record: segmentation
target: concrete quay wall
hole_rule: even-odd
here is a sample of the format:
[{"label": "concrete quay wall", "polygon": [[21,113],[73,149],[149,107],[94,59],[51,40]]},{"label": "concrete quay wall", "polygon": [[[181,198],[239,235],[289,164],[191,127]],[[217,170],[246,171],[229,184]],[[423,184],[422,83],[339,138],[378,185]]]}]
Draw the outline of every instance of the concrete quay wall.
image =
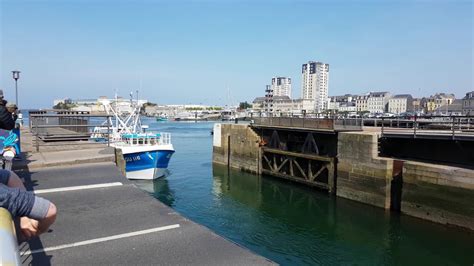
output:
[{"label": "concrete quay wall", "polygon": [[230,124],[215,124],[214,129],[213,158],[213,163],[216,163],[230,166],[230,167],[253,173],[260,174],[260,148],[259,146],[260,138],[248,125]]},{"label": "concrete quay wall", "polygon": [[401,203],[401,212],[410,215],[439,223],[455,225],[467,228],[474,230],[474,171],[469,169],[409,161],[405,161],[403,168],[403,185]]},{"label": "concrete quay wall", "polygon": [[378,156],[378,133],[364,132],[347,132],[339,133],[338,142],[337,189],[337,196],[388,209],[393,209],[405,214],[439,223],[454,225],[474,230],[474,170],[435,164],[410,161],[401,161]]},{"label": "concrete quay wall", "polygon": [[393,159],[384,158],[378,157],[378,142],[376,133],[362,132],[353,132],[349,133],[339,133],[338,138],[338,154],[336,195],[345,198],[388,209],[390,208],[390,188],[393,172]]}]

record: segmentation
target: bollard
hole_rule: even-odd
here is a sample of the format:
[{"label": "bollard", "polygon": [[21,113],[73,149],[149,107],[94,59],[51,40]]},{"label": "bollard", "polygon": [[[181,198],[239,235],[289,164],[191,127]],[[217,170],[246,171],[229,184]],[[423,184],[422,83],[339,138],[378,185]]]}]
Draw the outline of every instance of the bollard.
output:
[{"label": "bollard", "polygon": [[110,147],[110,124],[108,121],[107,126],[107,146]]},{"label": "bollard", "polygon": [[37,131],[38,129],[36,125],[35,136],[35,140],[36,152],[39,152],[39,138],[38,134],[39,134]]},{"label": "bollard", "polygon": [[455,137],[455,130],[456,120],[454,119],[456,119],[453,115],[452,120],[452,138],[454,141]]},{"label": "bollard", "polygon": [[382,123],[381,130],[381,134],[384,135],[384,124],[385,120],[384,122],[384,117],[382,117]]},{"label": "bollard", "polygon": [[416,138],[417,128],[417,117],[415,114],[414,118],[414,122],[413,125],[414,133],[413,137]]}]

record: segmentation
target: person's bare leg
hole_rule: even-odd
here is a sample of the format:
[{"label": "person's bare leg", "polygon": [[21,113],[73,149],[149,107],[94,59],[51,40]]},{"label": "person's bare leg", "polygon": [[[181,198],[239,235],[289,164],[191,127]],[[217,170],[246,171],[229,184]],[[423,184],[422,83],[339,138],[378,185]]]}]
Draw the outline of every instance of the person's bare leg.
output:
[{"label": "person's bare leg", "polygon": [[27,190],[26,189],[22,181],[18,176],[17,174],[11,171],[10,170],[10,175],[7,186],[10,187],[15,188],[19,188],[23,190]]}]

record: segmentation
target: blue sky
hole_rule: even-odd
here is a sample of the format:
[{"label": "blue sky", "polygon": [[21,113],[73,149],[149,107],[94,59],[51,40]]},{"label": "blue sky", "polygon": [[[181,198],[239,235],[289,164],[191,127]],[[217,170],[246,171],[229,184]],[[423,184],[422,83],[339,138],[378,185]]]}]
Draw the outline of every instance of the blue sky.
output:
[{"label": "blue sky", "polygon": [[429,95],[439,91],[455,93],[459,97],[473,89],[473,5],[471,1],[214,1],[94,1],[90,0],[48,1],[18,1],[0,0],[0,86],[10,100],[14,98],[14,85],[10,70],[21,69],[20,90],[20,105],[24,108],[50,107],[54,98],[95,98],[101,95],[113,96],[115,89],[124,96],[142,86],[141,95],[151,101],[161,103],[229,104],[227,89],[230,88],[230,104],[263,95],[265,86],[276,75],[293,77],[293,97],[300,97],[301,64],[310,60],[330,63],[329,94],[361,93],[373,90],[389,90],[396,93],[411,93],[416,96]]}]

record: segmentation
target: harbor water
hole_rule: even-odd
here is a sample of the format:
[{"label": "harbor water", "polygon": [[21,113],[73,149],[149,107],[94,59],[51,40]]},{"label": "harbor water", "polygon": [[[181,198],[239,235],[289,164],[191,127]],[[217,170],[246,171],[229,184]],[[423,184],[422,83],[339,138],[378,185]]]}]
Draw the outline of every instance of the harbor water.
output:
[{"label": "harbor water", "polygon": [[234,170],[229,171],[226,167],[212,165],[212,137],[210,133],[214,124],[210,122],[158,122],[146,119],[143,123],[150,125],[150,129],[172,133],[172,140],[176,151],[170,163],[168,176],[154,181],[134,181],[137,185],[184,216],[209,228],[216,233],[254,252],[283,265],[321,264],[382,265],[472,265],[474,261],[474,234],[468,231],[436,224],[404,215],[392,214],[382,209],[339,198],[330,197],[326,193],[270,177],[261,177]]}]

